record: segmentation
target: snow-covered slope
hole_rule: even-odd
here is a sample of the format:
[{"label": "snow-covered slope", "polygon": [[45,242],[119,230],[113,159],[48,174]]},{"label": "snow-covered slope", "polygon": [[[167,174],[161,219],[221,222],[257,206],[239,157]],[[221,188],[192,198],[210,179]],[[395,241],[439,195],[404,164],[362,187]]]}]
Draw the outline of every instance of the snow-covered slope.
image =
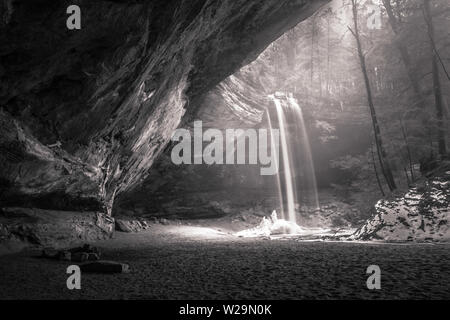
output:
[{"label": "snow-covered slope", "polygon": [[377,213],[353,234],[352,238],[356,240],[374,240],[397,241],[450,241],[450,231],[449,227],[450,209],[450,171],[446,171],[442,176],[430,179],[422,184],[411,189],[402,197],[397,198],[393,200],[379,200],[375,207]]}]

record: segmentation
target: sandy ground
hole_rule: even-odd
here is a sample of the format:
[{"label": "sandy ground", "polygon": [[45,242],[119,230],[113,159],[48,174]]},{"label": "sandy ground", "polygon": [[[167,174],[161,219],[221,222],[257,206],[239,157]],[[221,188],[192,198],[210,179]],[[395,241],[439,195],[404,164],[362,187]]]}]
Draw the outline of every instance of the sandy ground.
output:
[{"label": "sandy ground", "polygon": [[[66,286],[66,267],[72,263],[38,258],[39,252],[31,249],[0,257],[0,299],[360,299],[384,299],[388,298],[415,299],[450,299],[450,244],[378,244],[338,242],[304,242],[293,239],[268,240],[239,238],[210,228],[191,226],[155,225],[149,230],[134,234],[116,233],[115,239],[94,243],[102,249],[104,259],[128,263],[132,271],[127,274],[82,274],[81,290],[68,290]],[[375,263],[381,267],[381,290],[368,290],[366,286],[366,267]]]}]

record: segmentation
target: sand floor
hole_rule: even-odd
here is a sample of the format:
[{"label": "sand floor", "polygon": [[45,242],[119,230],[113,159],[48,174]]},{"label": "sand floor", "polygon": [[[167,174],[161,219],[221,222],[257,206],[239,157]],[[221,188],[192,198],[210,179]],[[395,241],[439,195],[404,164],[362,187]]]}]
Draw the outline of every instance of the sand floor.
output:
[{"label": "sand floor", "polygon": [[[68,290],[66,286],[66,269],[70,262],[47,260],[36,257],[40,251],[30,249],[17,253],[0,257],[0,299],[361,299],[450,299],[450,244],[377,244],[338,242],[303,242],[292,239],[271,240],[239,238],[212,229],[190,226],[161,226],[139,233],[132,234],[116,233],[115,239],[94,243],[102,249],[104,259],[128,263],[132,271],[127,274],[82,274],[80,290]],[[371,263],[381,267],[381,290],[368,290],[366,286],[366,269]]]}]

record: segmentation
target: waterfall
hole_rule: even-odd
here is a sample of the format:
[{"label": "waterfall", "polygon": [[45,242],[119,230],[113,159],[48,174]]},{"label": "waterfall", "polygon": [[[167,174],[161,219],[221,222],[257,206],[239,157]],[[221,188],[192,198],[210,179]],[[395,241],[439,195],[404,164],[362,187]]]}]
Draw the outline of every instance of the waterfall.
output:
[{"label": "waterfall", "polygon": [[294,111],[296,115],[295,119],[296,131],[296,136],[300,136],[301,142],[300,156],[304,167],[304,179],[306,179],[306,189],[310,194],[309,198],[313,201],[314,209],[318,210],[320,207],[317,188],[317,181],[316,179],[314,162],[312,156],[311,148],[309,138],[306,127],[303,115],[303,111],[297,102],[295,98],[294,99],[291,93],[288,97],[289,104]]},{"label": "waterfall", "polygon": [[[270,96],[274,99],[273,100],[276,107],[276,111],[279,125],[281,144],[282,161],[283,165],[285,187],[285,191],[287,203],[287,217],[285,212],[282,212],[283,218],[291,222],[296,223],[295,205],[294,188],[293,178],[291,170],[292,167],[290,153],[290,149],[288,148],[287,137],[288,133],[286,129],[286,120],[283,109],[281,105],[281,101],[274,96]],[[283,202],[282,198],[280,201]]]},{"label": "waterfall", "polygon": [[[275,157],[276,161],[277,173],[276,172],[277,183],[278,195],[280,202],[281,213],[283,218],[285,220],[284,213],[283,195],[282,191],[281,186],[280,173],[279,172],[280,166],[278,162],[279,158]],[[275,147],[275,141],[273,132],[273,128],[271,119],[270,114],[268,110],[266,110],[269,128],[270,129],[271,141],[271,145]]]},{"label": "waterfall", "polygon": [[[296,206],[299,202],[297,196],[297,192],[301,189],[313,205],[316,209],[320,208],[318,199],[317,186],[311,149],[303,115],[303,111],[291,94],[288,95],[278,93],[268,96],[273,100],[276,111],[276,116],[280,132],[281,154],[282,158],[280,162],[283,166],[283,173],[277,175],[278,187],[282,218],[290,222],[297,224]],[[271,131],[273,122],[271,118],[271,114],[268,109],[268,123]],[[298,188],[299,182],[304,188]],[[285,209],[284,202],[287,206],[287,213]]]}]

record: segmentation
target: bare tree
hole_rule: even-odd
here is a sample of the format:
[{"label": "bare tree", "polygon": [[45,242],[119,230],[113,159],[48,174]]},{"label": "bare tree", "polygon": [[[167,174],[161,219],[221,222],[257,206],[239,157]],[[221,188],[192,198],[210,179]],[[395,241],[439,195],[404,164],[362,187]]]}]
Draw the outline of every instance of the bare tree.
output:
[{"label": "bare tree", "polygon": [[357,47],[358,55],[366,89],[368,102],[373,126],[376,147],[382,173],[385,178],[390,191],[393,191],[397,188],[393,174],[388,161],[387,160],[387,154],[384,148],[379,125],[373,100],[371,87],[366,64],[366,58],[362,47],[358,19],[358,4],[357,0],[351,0],[353,16],[353,29],[349,26],[348,28],[355,38]]},{"label": "bare tree", "polygon": [[373,147],[373,143],[371,146],[371,152],[372,162],[374,170],[375,175],[379,189],[383,197],[385,196],[385,193],[380,180],[376,164]]},{"label": "bare tree", "polygon": [[423,0],[423,10],[424,18],[426,22],[430,41],[431,55],[432,67],[433,89],[435,100],[436,113],[438,125],[438,148],[439,154],[443,157],[445,157],[447,152],[446,148],[446,144],[444,124],[443,114],[444,104],[442,94],[442,89],[440,80],[440,76],[438,60],[439,59],[438,54],[436,49],[435,51],[435,38],[434,27],[430,7],[430,0]]}]

